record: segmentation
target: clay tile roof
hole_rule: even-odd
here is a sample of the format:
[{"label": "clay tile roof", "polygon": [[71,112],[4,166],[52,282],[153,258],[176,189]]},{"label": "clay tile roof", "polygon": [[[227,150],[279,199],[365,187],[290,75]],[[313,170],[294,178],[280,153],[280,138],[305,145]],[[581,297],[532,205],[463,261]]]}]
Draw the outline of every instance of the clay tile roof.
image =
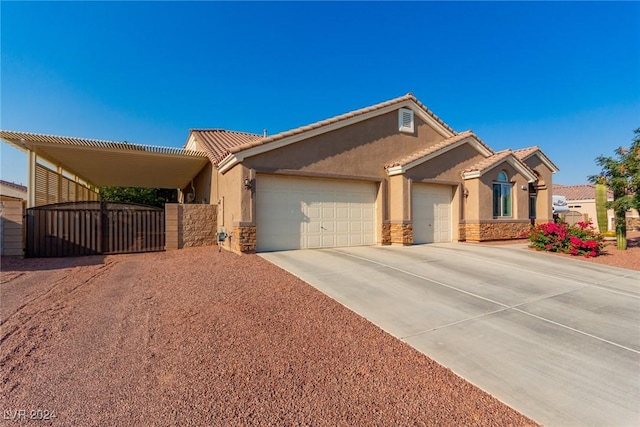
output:
[{"label": "clay tile roof", "polygon": [[408,156],[386,165],[385,169],[398,166],[405,166],[412,162],[436,152],[461,140],[472,135],[491,152],[493,151],[476,137],[470,129],[469,131],[462,132],[452,137],[439,142],[422,150],[415,152]]},{"label": "clay tile roof", "polygon": [[506,150],[500,151],[494,154],[463,170],[463,172],[470,172],[477,171],[481,172],[491,168],[513,154],[513,150],[507,149]]},{"label": "clay tile roof", "polygon": [[[567,200],[595,200],[595,185],[591,184],[567,185],[553,184],[553,194],[566,197]],[[611,190],[607,190],[607,198],[613,200],[613,193]]]},{"label": "clay tile roof", "polygon": [[207,154],[213,163],[216,164],[229,154],[231,149],[235,147],[246,145],[265,138],[261,135],[220,129],[191,129],[190,132],[195,138],[199,145]]},{"label": "clay tile roof", "polygon": [[0,180],[0,184],[7,187],[13,188],[16,190],[27,193],[27,187],[23,185],[3,180]]},{"label": "clay tile roof", "polygon": [[514,150],[513,153],[518,159],[523,160],[541,149],[537,146],[533,146],[531,147]]},{"label": "clay tile roof", "polygon": [[344,120],[358,116],[409,100],[415,102],[420,108],[453,134],[458,134],[423,104],[415,98],[411,92],[403,96],[371,106],[350,112],[303,126],[284,132],[272,135],[265,138],[260,137],[240,145],[235,145],[229,148],[229,153],[236,153],[251,148],[305,132],[323,127]]}]

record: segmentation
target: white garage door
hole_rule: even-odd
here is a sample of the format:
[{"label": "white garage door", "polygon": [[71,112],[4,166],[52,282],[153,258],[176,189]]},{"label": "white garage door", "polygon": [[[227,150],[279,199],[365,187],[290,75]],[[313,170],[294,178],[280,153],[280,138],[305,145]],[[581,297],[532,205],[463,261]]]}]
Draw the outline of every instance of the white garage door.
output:
[{"label": "white garage door", "polygon": [[413,223],[414,243],[450,242],[452,238],[452,223],[451,212],[452,190],[450,186],[421,184],[414,184],[412,187],[412,207]]},{"label": "white garage door", "polygon": [[369,245],[375,244],[375,203],[376,183],[297,178],[269,175],[258,175],[256,181],[256,203],[257,251],[263,251]]}]

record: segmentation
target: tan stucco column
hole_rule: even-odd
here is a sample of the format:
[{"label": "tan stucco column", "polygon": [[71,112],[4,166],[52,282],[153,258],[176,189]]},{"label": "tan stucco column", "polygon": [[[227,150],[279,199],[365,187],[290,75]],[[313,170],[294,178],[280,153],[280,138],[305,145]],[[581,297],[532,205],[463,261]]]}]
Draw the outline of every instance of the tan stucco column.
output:
[{"label": "tan stucco column", "polygon": [[[239,190],[239,208],[238,217],[233,219],[233,226],[232,249],[237,252],[248,253],[253,253],[256,249],[255,198],[256,200],[256,175],[254,170],[248,168],[243,165],[239,165],[230,172],[235,172],[235,177],[233,185],[237,185]],[[246,179],[248,182],[248,188],[245,184]]]},{"label": "tan stucco column", "polygon": [[403,175],[392,175],[389,180],[389,194],[390,206],[389,210],[390,226],[390,238],[391,244],[400,245],[409,245],[413,244],[413,233],[410,206],[411,181]]}]

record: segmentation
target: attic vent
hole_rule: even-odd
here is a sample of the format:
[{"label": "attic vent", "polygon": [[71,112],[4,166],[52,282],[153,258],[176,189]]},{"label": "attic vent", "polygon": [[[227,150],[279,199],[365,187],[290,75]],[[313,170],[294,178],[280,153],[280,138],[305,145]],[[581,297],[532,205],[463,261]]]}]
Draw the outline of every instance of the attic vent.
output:
[{"label": "attic vent", "polygon": [[399,111],[399,131],[413,133],[414,131],[414,112],[410,109],[401,108]]}]

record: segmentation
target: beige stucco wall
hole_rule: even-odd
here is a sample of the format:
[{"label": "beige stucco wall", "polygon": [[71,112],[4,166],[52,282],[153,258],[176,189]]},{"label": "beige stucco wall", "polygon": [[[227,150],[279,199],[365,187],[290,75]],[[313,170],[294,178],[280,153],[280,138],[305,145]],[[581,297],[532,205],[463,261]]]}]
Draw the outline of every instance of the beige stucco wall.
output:
[{"label": "beige stucco wall", "polygon": [[390,177],[389,182],[389,219],[394,223],[401,223],[410,219],[410,211],[409,213],[410,205],[409,201],[410,193],[410,184],[408,179],[402,175],[395,175]]},{"label": "beige stucco wall", "polygon": [[415,181],[419,181],[424,179],[428,179],[445,181],[462,182],[461,171],[470,166],[480,161],[485,158],[474,148],[468,144],[464,144],[444,153],[439,156],[412,168],[406,172],[406,176]]},{"label": "beige stucco wall", "polygon": [[[599,227],[597,216],[597,212],[595,200],[591,199],[587,199],[585,200],[569,200],[567,201],[570,211],[578,212],[587,216],[587,219],[593,223],[594,228],[598,229]],[[635,209],[632,209],[626,213],[627,230],[635,230],[638,226],[640,215]],[[609,231],[615,231],[615,215],[613,209],[607,209],[607,222],[606,226]]]},{"label": "beige stucco wall", "polygon": [[[237,250],[239,245],[240,233],[244,233],[243,227],[251,227],[255,228],[255,217],[254,219],[255,203],[256,173],[241,164],[238,164],[224,174],[217,173],[219,194],[218,199],[218,230],[226,232],[230,237],[222,244],[225,248]],[[245,177],[251,181],[251,189],[246,189],[244,183]]]},{"label": "beige stucco wall", "polygon": [[358,176],[387,178],[386,172],[383,167],[386,163],[400,159],[443,140],[442,136],[415,116],[416,130],[413,134],[398,132],[398,113],[395,111],[333,131],[265,153],[245,159],[243,163],[249,168],[255,169],[259,172],[280,172],[288,170],[294,170],[324,174],[336,174]]},{"label": "beige stucco wall", "polygon": [[209,163],[196,175],[192,181],[193,186],[190,184],[181,189],[184,198],[183,202],[187,203],[186,195],[189,193],[195,193],[195,199],[193,203],[198,204],[216,204],[217,200],[217,197],[215,185],[215,180],[212,173],[213,167],[211,163]]},{"label": "beige stucco wall", "polygon": [[553,173],[541,160],[537,155],[533,155],[524,160],[525,164],[535,171],[538,178],[536,200],[536,222],[539,223],[549,222],[553,220],[552,209],[552,183]]}]

